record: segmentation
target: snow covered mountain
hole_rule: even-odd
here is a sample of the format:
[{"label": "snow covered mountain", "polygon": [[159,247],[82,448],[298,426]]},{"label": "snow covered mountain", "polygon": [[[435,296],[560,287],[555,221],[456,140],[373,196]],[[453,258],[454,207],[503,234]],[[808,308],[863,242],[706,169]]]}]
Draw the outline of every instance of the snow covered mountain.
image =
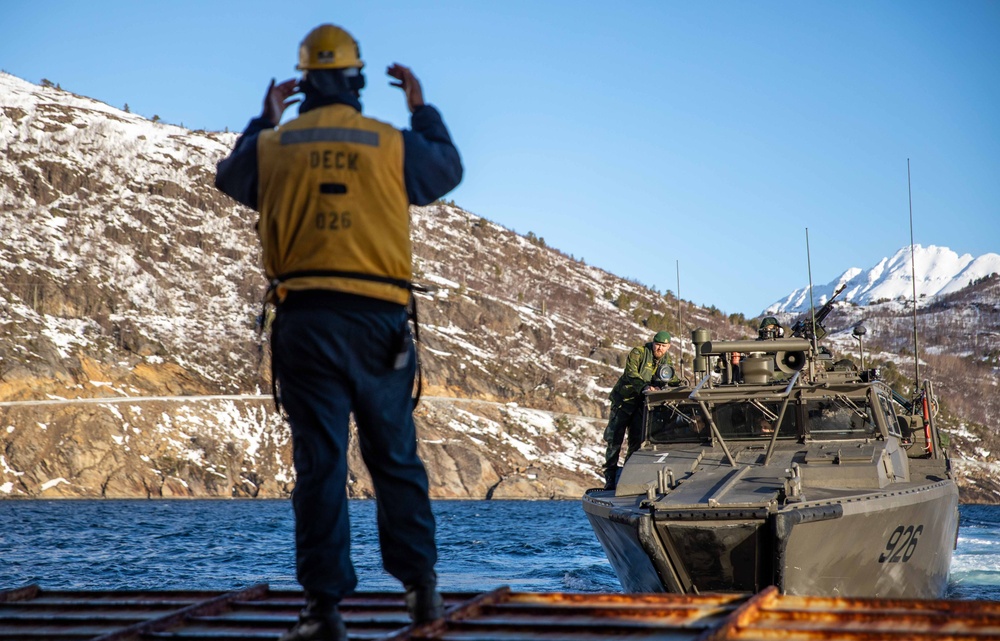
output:
[{"label": "snow covered mountain", "polygon": [[[993,274],[1000,273],[1000,254],[990,253],[974,258],[968,254],[960,255],[945,247],[914,245],[912,255],[909,246],[901,248],[890,258],[884,258],[875,266],[865,270],[855,267],[848,269],[838,278],[826,284],[814,287],[813,296],[816,307],[825,303],[841,285],[847,285],[838,300],[862,306],[878,302],[901,301],[908,302],[913,300],[913,282],[912,273],[916,272],[916,290],[919,306],[928,304],[942,296],[959,291]],[[810,305],[809,289],[806,285],[767,307],[762,314],[789,313],[807,311]]]}]

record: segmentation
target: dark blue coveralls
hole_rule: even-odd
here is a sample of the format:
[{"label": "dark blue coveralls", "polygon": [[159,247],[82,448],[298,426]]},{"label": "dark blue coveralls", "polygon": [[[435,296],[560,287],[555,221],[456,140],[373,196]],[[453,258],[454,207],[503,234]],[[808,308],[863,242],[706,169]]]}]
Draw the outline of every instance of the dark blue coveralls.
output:
[{"label": "dark blue coveralls", "polygon": [[[377,521],[384,568],[405,585],[420,584],[432,575],[436,561],[435,524],[429,500],[427,474],[417,455],[412,396],[416,362],[404,307],[387,301],[327,290],[292,291],[279,306],[272,339],[274,372],[279,385],[281,402],[290,417],[297,482],[292,498],[296,517],[297,578],[308,593],[338,601],[356,588],[357,578],[350,557],[350,531],[346,496],[348,423],[352,410],[357,421],[361,454],[372,477],[377,499]],[[462,180],[461,160],[437,109],[426,104],[411,115],[411,130],[403,130],[405,187],[410,204],[426,205],[445,195]],[[258,190],[257,135],[272,124],[255,117],[238,140],[231,155],[217,165],[216,187],[256,211]],[[351,95],[302,102],[300,113],[329,104],[347,104],[361,111],[361,104]],[[401,350],[408,350],[407,366],[395,370],[395,359]]]}]

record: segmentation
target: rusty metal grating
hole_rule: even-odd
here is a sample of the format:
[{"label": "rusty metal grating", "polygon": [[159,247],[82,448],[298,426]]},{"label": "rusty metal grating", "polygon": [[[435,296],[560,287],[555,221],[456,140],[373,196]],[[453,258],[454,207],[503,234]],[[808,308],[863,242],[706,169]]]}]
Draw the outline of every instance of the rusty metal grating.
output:
[{"label": "rusty metal grating", "polygon": [[[882,639],[945,641],[1000,639],[1000,602],[853,599],[783,596],[772,587],[756,595],[721,595],[518,593],[503,588],[487,593],[445,593],[446,619],[420,628],[409,625],[402,593],[358,593],[342,602],[341,608],[351,640],[538,641],[598,640],[603,639],[722,641],[841,639],[851,641]],[[223,641],[275,639],[293,624],[305,602],[300,591],[271,591],[266,584],[231,592],[189,591],[46,591],[34,586],[0,592],[0,638],[4,641],[116,641],[168,639],[178,641]]]}]

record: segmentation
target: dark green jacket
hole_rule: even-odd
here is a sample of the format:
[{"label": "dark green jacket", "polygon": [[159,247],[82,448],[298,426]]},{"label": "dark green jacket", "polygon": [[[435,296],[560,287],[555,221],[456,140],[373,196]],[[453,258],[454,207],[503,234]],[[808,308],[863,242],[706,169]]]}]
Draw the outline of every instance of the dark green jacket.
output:
[{"label": "dark green jacket", "polygon": [[672,363],[669,353],[659,360],[654,357],[652,341],[643,346],[634,348],[629,353],[623,373],[609,395],[612,403],[633,403],[639,401],[643,389],[649,384],[661,362]]}]

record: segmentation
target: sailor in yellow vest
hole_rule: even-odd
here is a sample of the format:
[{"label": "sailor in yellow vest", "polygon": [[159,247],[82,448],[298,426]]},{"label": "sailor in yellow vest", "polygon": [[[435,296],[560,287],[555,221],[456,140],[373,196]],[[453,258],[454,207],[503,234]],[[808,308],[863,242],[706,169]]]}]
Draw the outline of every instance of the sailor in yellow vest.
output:
[{"label": "sailor in yellow vest", "polygon": [[[216,185],[222,191],[257,212],[264,267],[278,311],[272,329],[273,362],[278,396],[289,417],[297,481],[292,500],[295,512],[297,577],[308,600],[297,624],[281,638],[286,641],[347,639],[337,603],[356,588],[357,578],[349,556],[350,540],[346,492],[349,415],[355,413],[361,451],[375,486],[383,567],[403,583],[411,617],[418,623],[441,617],[442,603],[436,585],[435,521],[431,511],[426,472],[416,450],[412,395],[416,358],[406,309],[411,297],[411,254],[408,205],[428,205],[458,185],[462,176],[461,160],[437,109],[425,104],[420,83],[408,68],[394,63],[386,72],[404,92],[411,115],[411,130],[401,130],[362,115],[359,93],[366,83],[357,43],[345,30],[327,23],[311,31],[301,43],[298,67],[303,77],[268,86],[262,115],[250,121],[231,154],[218,165]],[[286,108],[300,101],[298,93],[303,93],[298,117],[278,126]]]}]

